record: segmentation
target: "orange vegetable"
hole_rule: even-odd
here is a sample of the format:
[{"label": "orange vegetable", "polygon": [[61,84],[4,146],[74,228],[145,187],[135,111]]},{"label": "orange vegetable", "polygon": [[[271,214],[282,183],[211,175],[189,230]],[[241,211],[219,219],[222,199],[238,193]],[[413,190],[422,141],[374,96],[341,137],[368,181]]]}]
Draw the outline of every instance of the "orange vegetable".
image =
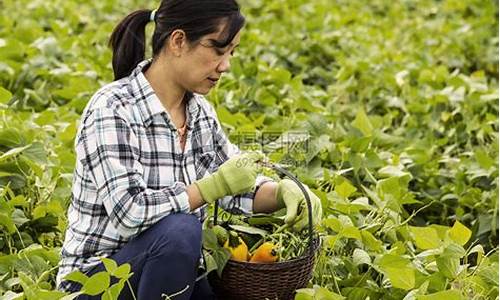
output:
[{"label": "orange vegetable", "polygon": [[277,261],[278,259],[277,253],[275,249],[275,245],[273,243],[269,242],[265,242],[255,250],[250,260],[250,262],[261,263],[272,263]]},{"label": "orange vegetable", "polygon": [[230,251],[231,255],[230,259],[232,260],[239,261],[244,262],[242,261],[247,261],[248,253],[248,248],[244,241],[235,232],[231,231],[228,240],[224,243],[224,248],[226,248]]}]

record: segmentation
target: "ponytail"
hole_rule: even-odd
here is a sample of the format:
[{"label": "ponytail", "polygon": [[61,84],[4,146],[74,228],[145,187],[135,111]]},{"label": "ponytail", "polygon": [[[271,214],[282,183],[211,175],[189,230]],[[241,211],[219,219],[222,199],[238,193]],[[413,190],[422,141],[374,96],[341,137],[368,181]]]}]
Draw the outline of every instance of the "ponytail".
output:
[{"label": "ponytail", "polygon": [[134,12],[125,17],[114,30],[109,41],[109,45],[112,49],[113,53],[112,58],[112,63],[115,79],[116,80],[129,76],[132,71],[140,61],[145,60],[145,30],[146,26],[150,20],[151,10],[142,9]]},{"label": "ponytail", "polygon": [[[160,54],[171,33],[177,28],[185,31],[187,40],[192,46],[204,36],[218,31],[221,24],[225,25],[222,35],[219,40],[213,40],[213,47],[222,49],[227,46],[243,26],[246,19],[241,15],[239,6],[236,0],[162,0],[157,12],[153,15],[155,23],[155,27],[152,38],[152,53],[154,58]],[[143,9],[135,11],[122,20],[114,30],[108,42],[113,51],[112,63],[114,74],[116,80],[129,76],[138,63],[145,59],[145,29],[152,15],[152,10]]]}]

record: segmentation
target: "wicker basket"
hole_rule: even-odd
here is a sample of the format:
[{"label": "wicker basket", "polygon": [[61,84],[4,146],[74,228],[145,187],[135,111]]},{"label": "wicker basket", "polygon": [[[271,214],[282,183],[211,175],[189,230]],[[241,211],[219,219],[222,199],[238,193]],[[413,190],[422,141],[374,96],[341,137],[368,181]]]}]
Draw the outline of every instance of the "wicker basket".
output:
[{"label": "wicker basket", "polygon": [[[308,208],[309,228],[309,250],[303,255],[295,259],[281,262],[271,263],[254,263],[233,261],[231,260],[227,263],[220,278],[215,272],[210,273],[208,277],[213,289],[219,300],[293,300],[296,289],[305,287],[312,276],[315,260],[315,255],[319,249],[320,243],[318,236],[313,233],[311,205],[309,196],[302,184],[290,173],[282,168],[275,165],[270,165],[272,168],[285,175],[298,184],[305,196]],[[218,206],[216,202],[215,210],[214,223],[217,223]]]}]

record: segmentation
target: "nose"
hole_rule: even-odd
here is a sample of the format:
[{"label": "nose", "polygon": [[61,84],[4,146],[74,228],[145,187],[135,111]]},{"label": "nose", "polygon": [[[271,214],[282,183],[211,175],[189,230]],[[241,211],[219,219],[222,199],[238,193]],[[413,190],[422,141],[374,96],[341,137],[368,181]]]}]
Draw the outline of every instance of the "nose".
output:
[{"label": "nose", "polygon": [[223,73],[229,71],[230,67],[230,56],[225,56],[220,63],[217,68],[217,70],[219,73]]}]

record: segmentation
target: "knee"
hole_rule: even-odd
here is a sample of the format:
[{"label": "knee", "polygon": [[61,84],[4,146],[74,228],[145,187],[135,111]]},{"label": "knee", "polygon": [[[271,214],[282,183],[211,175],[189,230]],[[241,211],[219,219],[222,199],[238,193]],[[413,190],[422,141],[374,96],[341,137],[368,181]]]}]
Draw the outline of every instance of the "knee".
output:
[{"label": "knee", "polygon": [[200,253],[202,237],[202,229],[201,222],[193,215],[181,213],[170,215],[162,219],[159,224],[159,230],[167,243],[186,254],[198,257]]}]

